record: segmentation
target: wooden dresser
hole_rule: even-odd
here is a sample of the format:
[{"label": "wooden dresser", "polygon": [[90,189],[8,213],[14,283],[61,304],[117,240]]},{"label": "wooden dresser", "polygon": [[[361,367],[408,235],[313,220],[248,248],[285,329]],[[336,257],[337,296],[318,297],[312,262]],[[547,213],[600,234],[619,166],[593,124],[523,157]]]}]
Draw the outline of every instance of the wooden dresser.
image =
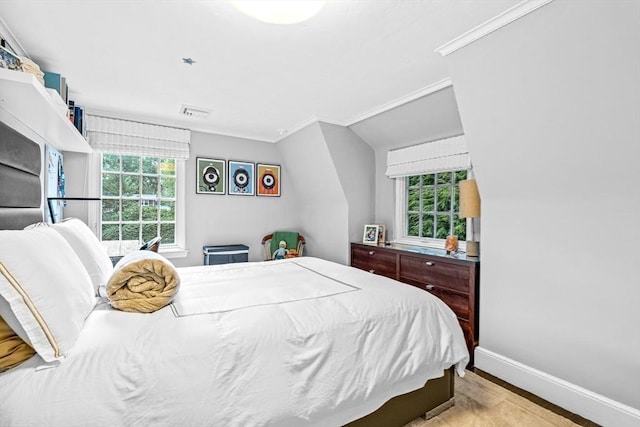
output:
[{"label": "wooden dresser", "polygon": [[454,256],[446,255],[444,250],[431,249],[412,246],[400,245],[392,247],[375,246],[357,243],[351,243],[351,266],[377,274],[392,278],[427,291],[438,297],[450,307],[457,316],[465,337],[471,358],[468,368],[473,366],[473,351],[478,342],[478,325],[479,263],[478,259],[467,259],[464,255]]}]

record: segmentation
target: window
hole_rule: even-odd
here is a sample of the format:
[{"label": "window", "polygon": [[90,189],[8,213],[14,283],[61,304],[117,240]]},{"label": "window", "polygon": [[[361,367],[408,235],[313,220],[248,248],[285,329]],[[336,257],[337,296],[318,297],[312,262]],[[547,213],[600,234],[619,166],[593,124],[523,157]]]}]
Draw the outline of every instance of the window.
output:
[{"label": "window", "polygon": [[161,245],[176,245],[178,241],[177,231],[178,175],[179,162],[175,159],[103,153],[101,157],[101,195],[102,199],[100,217],[101,228],[100,233],[102,241],[128,241],[145,242],[157,236],[162,236]]},{"label": "window", "polygon": [[402,220],[400,229],[404,231],[401,237],[412,241],[421,240],[428,243],[429,239],[444,239],[449,235],[457,235],[461,242],[466,241],[466,219],[459,217],[459,181],[467,179],[467,169],[410,176],[398,179],[399,185],[398,189],[404,197],[399,197],[399,209]]}]

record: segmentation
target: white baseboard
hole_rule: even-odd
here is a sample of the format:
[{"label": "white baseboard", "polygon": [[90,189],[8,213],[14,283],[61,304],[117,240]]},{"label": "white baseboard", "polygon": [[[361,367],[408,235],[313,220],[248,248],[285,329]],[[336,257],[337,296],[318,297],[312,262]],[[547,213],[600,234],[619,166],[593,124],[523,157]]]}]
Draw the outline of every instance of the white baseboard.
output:
[{"label": "white baseboard", "polygon": [[477,347],[474,353],[475,357],[474,366],[479,369],[538,396],[567,410],[603,426],[628,427],[635,427],[640,426],[640,410],[633,408],[531,367],[481,347]]}]

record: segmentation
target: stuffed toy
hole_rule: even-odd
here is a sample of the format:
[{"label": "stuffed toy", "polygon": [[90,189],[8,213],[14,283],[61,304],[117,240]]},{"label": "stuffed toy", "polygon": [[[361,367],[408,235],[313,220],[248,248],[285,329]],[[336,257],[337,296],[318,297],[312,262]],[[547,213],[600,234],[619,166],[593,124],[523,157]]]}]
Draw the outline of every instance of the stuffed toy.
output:
[{"label": "stuffed toy", "polygon": [[274,260],[283,259],[285,258],[289,251],[286,248],[286,242],[282,239],[279,243],[279,248],[275,251],[274,252],[272,257]]}]

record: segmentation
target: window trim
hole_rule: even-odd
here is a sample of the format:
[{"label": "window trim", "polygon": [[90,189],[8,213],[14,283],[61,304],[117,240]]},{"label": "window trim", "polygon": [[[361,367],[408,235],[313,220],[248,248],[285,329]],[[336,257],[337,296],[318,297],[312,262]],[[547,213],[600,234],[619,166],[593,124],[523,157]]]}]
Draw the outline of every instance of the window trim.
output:
[{"label": "window trim", "polygon": [[[439,249],[444,249],[445,239],[406,236],[405,231],[407,227],[406,218],[407,188],[407,177],[397,177],[395,180],[395,199],[394,232],[394,238],[393,242],[395,243]],[[461,252],[466,252],[466,241],[459,241],[458,247]],[[470,219],[466,218],[467,236],[469,236],[469,225]]]},{"label": "window trim", "polygon": [[[168,258],[183,258],[187,256],[189,251],[186,248],[186,210],[185,206],[186,200],[186,160],[176,159],[176,203],[175,244],[160,245],[159,253]],[[101,195],[101,187],[102,165],[101,161],[102,153],[95,151],[87,155],[87,164],[87,194],[97,194]],[[88,212],[88,225],[93,230],[95,235],[101,240],[101,203],[95,203],[90,206]]]}]

